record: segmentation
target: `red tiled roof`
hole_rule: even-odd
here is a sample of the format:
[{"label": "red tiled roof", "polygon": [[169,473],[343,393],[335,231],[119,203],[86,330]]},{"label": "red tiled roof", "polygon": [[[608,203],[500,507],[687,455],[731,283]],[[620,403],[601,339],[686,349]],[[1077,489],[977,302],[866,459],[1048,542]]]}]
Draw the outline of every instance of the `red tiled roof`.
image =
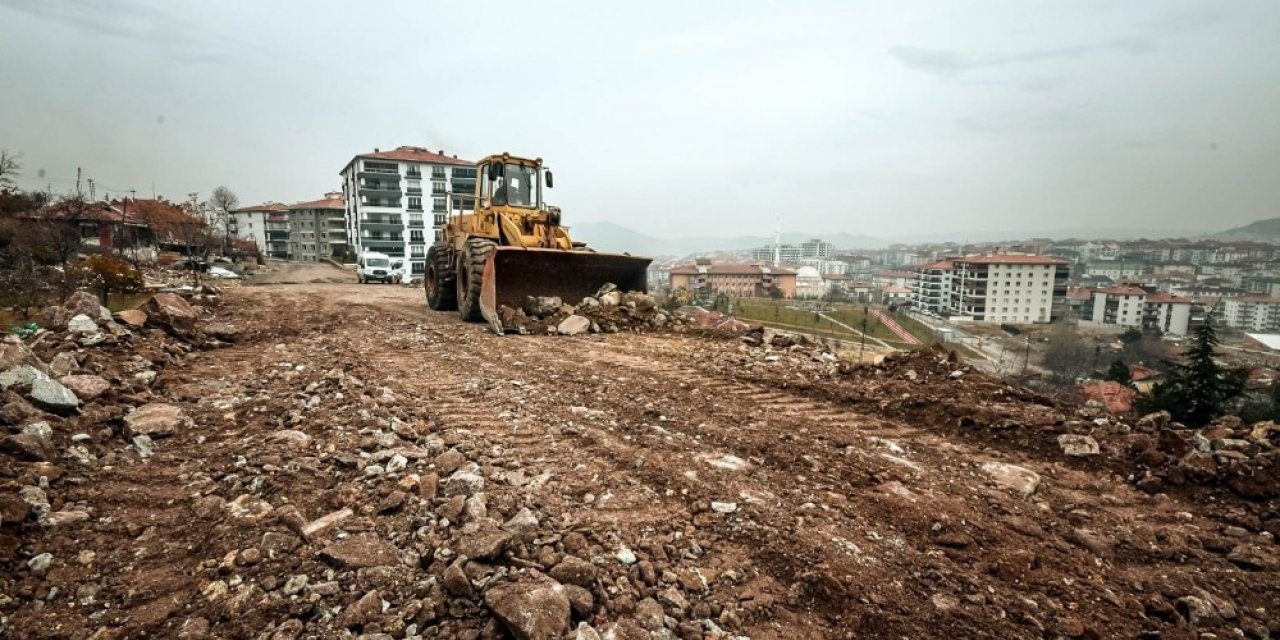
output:
[{"label": "red tiled roof", "polygon": [[1067,293],[1067,298],[1077,300],[1086,300],[1092,298],[1094,291],[1089,288],[1075,288],[1073,289],[1069,289]]},{"label": "red tiled roof", "polygon": [[[449,156],[439,152],[433,152],[422,147],[402,146],[396,149],[387,151],[380,151],[358,154],[352,158],[352,162],[357,158],[390,160],[439,164],[446,164],[464,166],[474,166],[474,162],[460,159],[455,156]],[[343,171],[352,163],[348,162]]]},{"label": "red tiled roof", "polygon": [[978,254],[964,257],[958,261],[976,264],[1019,264],[1042,265],[1068,265],[1068,260],[1051,256],[1026,254]]},{"label": "red tiled roof", "polygon": [[1147,297],[1147,302],[1168,303],[1181,303],[1190,304],[1191,300],[1189,299],[1175,296],[1167,293],[1159,292],[1157,293],[1149,294]]},{"label": "red tiled roof", "polygon": [[283,203],[273,202],[270,202],[231,210],[231,213],[266,212],[280,212],[287,211],[289,207]]},{"label": "red tiled roof", "polygon": [[925,270],[949,270],[954,268],[954,261],[949,259],[945,259],[920,266],[920,269]]},{"label": "red tiled roof", "polygon": [[776,275],[796,275],[796,272],[785,268],[754,264],[724,263],[707,265],[684,265],[673,268],[669,273],[673,275],[697,275],[704,272],[699,269],[704,268],[707,275],[757,275],[765,273],[770,273]]},{"label": "red tiled roof", "polygon": [[72,202],[62,202],[41,208],[30,213],[30,217],[38,219],[53,220],[61,220],[71,222],[88,221],[99,222],[122,223],[124,219],[122,211],[105,202],[95,202],[78,205]]},{"label": "red tiled roof", "polygon": [[286,208],[290,210],[307,209],[336,209],[341,210],[345,209],[345,202],[340,198],[327,198],[317,200],[297,203]]},{"label": "red tiled roof", "polygon": [[909,293],[912,291],[909,289],[904,287],[892,286],[888,286],[881,289],[885,293],[895,293],[899,294],[904,293]]},{"label": "red tiled roof", "polygon": [[1138,287],[1130,286],[1116,286],[1118,287],[1104,288],[1097,289],[1096,292],[1112,295],[1149,295],[1146,291]]}]

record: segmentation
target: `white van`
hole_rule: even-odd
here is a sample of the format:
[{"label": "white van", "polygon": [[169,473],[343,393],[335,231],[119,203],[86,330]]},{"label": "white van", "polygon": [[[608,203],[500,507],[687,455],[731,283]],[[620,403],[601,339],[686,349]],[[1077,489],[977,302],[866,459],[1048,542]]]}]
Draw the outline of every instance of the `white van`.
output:
[{"label": "white van", "polygon": [[390,283],[394,281],[395,275],[391,266],[391,258],[385,254],[373,252],[367,252],[360,255],[357,267],[357,274],[358,282],[362,284],[374,282]]}]

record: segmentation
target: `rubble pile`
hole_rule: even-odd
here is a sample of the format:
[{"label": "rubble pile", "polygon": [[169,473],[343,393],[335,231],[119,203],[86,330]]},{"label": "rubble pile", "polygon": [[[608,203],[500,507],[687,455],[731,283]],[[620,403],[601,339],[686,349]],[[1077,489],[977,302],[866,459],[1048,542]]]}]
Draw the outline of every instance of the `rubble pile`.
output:
[{"label": "rubble pile", "polygon": [[[1274,504],[1224,493],[1210,501],[1134,489],[1129,441],[1147,429],[1105,417],[1099,407],[1060,402],[985,376],[942,348],[890,353],[869,364],[810,339],[759,328],[728,337],[696,329],[597,336],[568,359],[551,336],[512,341],[424,311],[415,292],[386,290],[392,305],[349,304],[350,287],[246,289],[200,305],[212,314],[187,325],[175,300],[157,300],[117,344],[80,345],[81,333],[47,331],[0,353],[14,381],[48,375],[76,395],[78,410],[59,414],[18,381],[0,419],[13,437],[0,454],[0,533],[13,539],[0,564],[0,624],[18,637],[365,638],[728,640],[734,638],[927,637],[944,628],[957,637],[1270,637],[1278,635]],[[253,320],[228,349],[210,328],[236,318]],[[156,376],[143,386],[131,380],[134,349]],[[1257,436],[1274,443],[1275,430],[1261,425]]]},{"label": "rubble pile", "polygon": [[[10,335],[0,342],[0,481],[0,565],[19,562],[18,552],[24,534],[35,528],[64,528],[90,519],[94,506],[64,501],[61,494],[66,485],[84,482],[83,471],[137,456],[148,457],[158,444],[152,441],[171,434],[184,419],[180,412],[156,415],[163,371],[183,363],[193,350],[223,346],[237,334],[229,324],[218,327],[201,319],[209,314],[208,307],[193,306],[177,294],[157,293],[143,308],[111,314],[92,293],[75,292],[64,304],[45,309],[39,316],[44,326],[25,339]],[[190,296],[191,301],[216,305],[219,291],[211,288]],[[38,573],[43,562],[38,556],[27,561],[26,569]],[[139,419],[150,412],[150,420]]]},{"label": "rubble pile", "polygon": [[[1270,499],[1280,497],[1280,426],[1268,421],[1248,425],[1233,417],[1221,419],[1204,428],[1193,430],[1171,421],[1170,415],[1163,411],[1145,416],[1124,431],[1132,431],[1118,438],[1136,471],[1135,480],[1138,487],[1151,493],[1191,485],[1225,485],[1242,497],[1253,499]],[[1280,536],[1280,519],[1276,519],[1274,533]]]},{"label": "rubble pile", "polygon": [[1171,421],[1167,413],[1152,414],[1135,421],[1114,417],[1114,402],[1126,397],[1105,387],[1105,401],[1089,394],[1081,405],[1060,401],[974,370],[942,347],[884,354],[873,366],[862,365],[808,338],[757,328],[745,335],[736,354],[712,356],[712,362],[744,378],[766,380],[782,373],[794,382],[834,398],[857,405],[872,402],[878,411],[948,432],[1038,450],[1044,453],[1107,466],[1150,493],[1192,486],[1225,486],[1243,498],[1261,500],[1280,497],[1280,428],[1269,421],[1248,425],[1231,416],[1198,431]]},{"label": "rubble pile", "polygon": [[528,296],[522,308],[516,309],[503,305],[498,308],[499,319],[505,327],[516,327],[518,332],[526,334],[535,333],[574,335],[585,333],[599,333],[638,332],[682,325],[687,322],[683,317],[675,316],[660,308],[653,297],[644,293],[619,291],[615,284],[603,285],[594,295],[585,298],[575,306],[564,304],[561,298]]}]

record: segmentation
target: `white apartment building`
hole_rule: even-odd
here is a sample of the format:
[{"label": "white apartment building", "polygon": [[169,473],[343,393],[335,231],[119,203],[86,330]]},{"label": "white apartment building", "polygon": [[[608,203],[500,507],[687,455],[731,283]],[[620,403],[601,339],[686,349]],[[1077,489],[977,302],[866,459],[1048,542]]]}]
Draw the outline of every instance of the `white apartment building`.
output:
[{"label": "white apartment building", "polygon": [[234,238],[252,241],[263,255],[269,255],[273,257],[286,257],[272,252],[271,238],[268,233],[270,225],[269,220],[287,213],[288,207],[282,203],[274,202],[267,202],[262,204],[230,210],[228,222],[228,231]]},{"label": "white apartment building", "polygon": [[1045,255],[1003,252],[971,255],[934,262],[921,266],[914,281],[913,302],[917,307],[964,318],[977,322],[1018,324],[1047,323],[1056,320],[1065,310],[1069,269],[1067,260]]},{"label": "white apartment building", "polygon": [[1280,298],[1246,296],[1246,297],[1222,298],[1222,320],[1227,326],[1262,333],[1272,333],[1280,331]]},{"label": "white apartment building", "polygon": [[1047,323],[1057,319],[1064,308],[1069,271],[1068,261],[1055,257],[1031,254],[994,253],[969,256],[956,260],[952,283],[953,312],[979,322],[1016,324]]},{"label": "white apartment building", "polygon": [[1144,304],[1148,293],[1141,288],[1129,286],[1121,286],[1095,290],[1093,294],[1093,311],[1091,321],[1095,323],[1134,327],[1141,327],[1144,313]]},{"label": "white apartment building", "polygon": [[954,262],[951,258],[922,265],[916,275],[915,280],[911,283],[913,292],[912,299],[913,306],[920,310],[936,313],[950,312],[951,296],[951,278],[954,271]]},{"label": "white apartment building", "polygon": [[1086,274],[1092,276],[1100,276],[1118,280],[1122,278],[1142,276],[1149,267],[1144,263],[1116,261],[1114,262],[1090,262],[1087,267]]},{"label": "white apartment building", "polygon": [[806,261],[825,261],[831,257],[833,250],[833,245],[820,239],[815,238],[802,243],[798,246],[789,244],[767,245],[752,249],[752,259],[756,261],[768,262],[772,263],[776,255],[780,263],[789,264],[805,261],[812,266],[821,269],[818,265]]},{"label": "white apartment building", "polygon": [[340,192],[328,192],[322,199],[294,204],[288,208],[288,248],[290,260],[317,261],[329,258],[342,259],[348,251],[347,236],[344,221],[345,204]]},{"label": "white apartment building", "polygon": [[1189,331],[1192,318],[1193,303],[1190,299],[1177,297],[1164,293],[1151,293],[1141,288],[1132,286],[1122,286],[1094,290],[1092,294],[1092,314],[1087,319],[1095,323],[1138,328],[1147,331],[1158,330],[1163,333],[1173,335],[1186,335]]},{"label": "white apartment building", "polygon": [[[470,210],[472,206],[469,196],[475,193],[476,172],[475,163],[419,147],[403,146],[391,151],[378,150],[354,156],[342,170],[342,194],[345,201],[345,227],[351,248],[356,253],[374,251],[408,259],[411,275],[425,274],[427,247],[438,239],[440,229],[446,222],[450,211]],[[448,202],[447,193],[454,193],[454,202]]]}]

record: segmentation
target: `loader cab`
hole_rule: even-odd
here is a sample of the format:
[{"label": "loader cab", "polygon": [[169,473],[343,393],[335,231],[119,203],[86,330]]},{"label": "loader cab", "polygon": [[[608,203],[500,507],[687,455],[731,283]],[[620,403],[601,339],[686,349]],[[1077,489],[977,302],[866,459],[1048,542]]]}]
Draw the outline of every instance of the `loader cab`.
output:
[{"label": "loader cab", "polygon": [[543,173],[547,174],[547,185],[551,186],[550,174],[542,165],[540,160],[530,160],[505,156],[492,156],[482,161],[478,167],[479,199],[493,207],[507,207],[519,209],[544,209],[543,188]]}]

